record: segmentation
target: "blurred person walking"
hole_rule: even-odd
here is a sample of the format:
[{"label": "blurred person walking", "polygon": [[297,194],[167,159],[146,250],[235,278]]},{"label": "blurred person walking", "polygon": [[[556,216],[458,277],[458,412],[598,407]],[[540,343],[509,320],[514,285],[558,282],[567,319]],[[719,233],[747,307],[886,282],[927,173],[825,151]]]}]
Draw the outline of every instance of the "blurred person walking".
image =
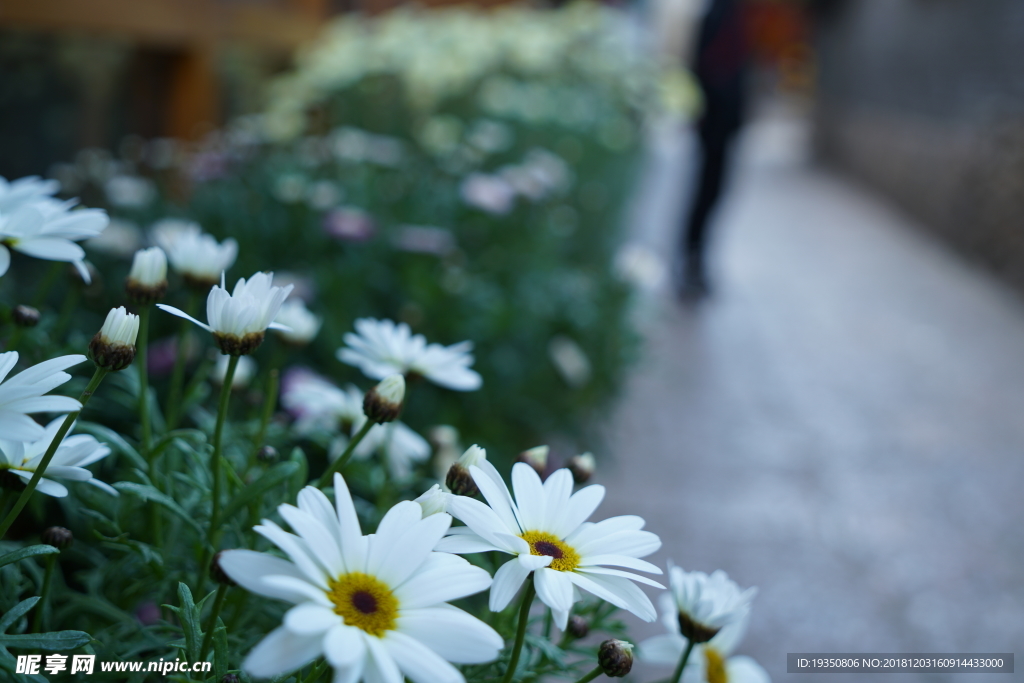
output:
[{"label": "blurred person walking", "polygon": [[678,294],[685,302],[708,296],[710,289],[706,262],[709,238],[709,220],[720,198],[731,161],[731,148],[745,118],[748,63],[750,59],[750,48],[747,40],[744,0],[710,0],[700,25],[692,69],[704,96],[704,109],[697,125],[699,144],[699,172],[680,236],[681,259],[679,265]]}]

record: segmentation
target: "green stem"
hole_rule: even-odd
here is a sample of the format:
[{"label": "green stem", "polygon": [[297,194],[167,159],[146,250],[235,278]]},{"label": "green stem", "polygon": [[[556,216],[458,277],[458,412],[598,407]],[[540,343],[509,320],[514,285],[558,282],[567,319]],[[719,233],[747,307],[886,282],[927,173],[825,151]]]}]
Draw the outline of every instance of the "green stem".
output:
[{"label": "green stem", "polygon": [[[27,503],[64,438],[82,410],[68,414],[37,467],[26,487],[21,493],[12,509],[0,524],[0,539],[2,539]],[[95,373],[79,399],[83,409],[108,372],[105,368],[97,367]]]},{"label": "green stem", "polygon": [[341,471],[350,459],[355,449],[376,423],[367,420],[362,427],[349,442],[344,452],[330,465],[317,482],[317,487],[322,488],[327,485],[332,481],[334,473]]},{"label": "green stem", "polygon": [[686,665],[694,647],[694,642],[691,640],[687,640],[687,645],[676,669],[669,683],[679,683],[682,677]]},{"label": "green stem", "polygon": [[[184,382],[184,373],[186,364],[188,340],[192,322],[181,318],[179,325],[179,329],[176,342],[176,356],[175,363],[172,373],[167,406],[167,431],[173,431],[177,426],[181,413],[182,394]],[[185,310],[188,315],[193,315],[196,303],[196,295],[195,291],[190,291]]]},{"label": "green stem", "polygon": [[41,632],[43,615],[47,602],[56,558],[56,554],[49,554],[46,559],[46,564],[44,576],[40,594],[40,599],[36,606],[32,621],[30,632],[35,633]]},{"label": "green stem", "polygon": [[139,400],[139,415],[141,430],[141,444],[143,456],[148,459],[151,440],[151,431],[148,401],[148,363],[147,359],[149,322],[151,305],[147,304],[139,307],[140,323],[136,346],[136,363],[138,368],[140,389]]},{"label": "green stem", "polygon": [[255,449],[259,450],[264,444],[267,428],[276,406],[279,387],[279,371],[275,366],[268,371],[267,384],[264,394],[264,400],[260,428],[255,443]]},{"label": "green stem", "polygon": [[233,380],[240,356],[232,355],[222,384],[217,419],[214,433],[213,450],[211,461],[211,471],[213,478],[213,504],[210,529],[207,540],[212,548],[216,530],[220,520],[220,500],[221,476],[220,472],[222,455],[222,437],[224,424],[226,419]]},{"label": "green stem", "polygon": [[522,650],[529,619],[529,613],[536,592],[532,576],[528,581],[521,605],[518,626],[511,657],[505,674],[501,683],[510,683],[512,680],[516,671]]},{"label": "green stem", "polygon": [[545,616],[543,632],[543,636],[545,640],[550,640],[553,623],[553,611],[549,608],[547,608]]},{"label": "green stem", "polygon": [[228,584],[220,583],[218,586],[209,620],[199,653],[200,660],[204,659],[211,643],[213,634],[228,588]]},{"label": "green stem", "polygon": [[592,670],[577,681],[577,683],[588,683],[596,678],[604,672],[601,666],[597,666]]}]

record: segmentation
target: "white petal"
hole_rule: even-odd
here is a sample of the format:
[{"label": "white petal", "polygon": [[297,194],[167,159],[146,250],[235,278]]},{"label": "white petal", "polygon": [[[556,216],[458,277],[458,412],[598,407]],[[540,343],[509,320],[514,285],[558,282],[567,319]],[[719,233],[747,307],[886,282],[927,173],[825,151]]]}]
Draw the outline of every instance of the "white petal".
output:
[{"label": "white petal", "polygon": [[[426,561],[439,541],[443,538],[451,523],[451,515],[439,513],[417,521],[410,526],[393,544],[389,552],[383,555],[380,564],[375,567],[368,562],[368,571],[389,585],[396,586],[404,582]],[[371,540],[371,558],[375,556],[374,544],[387,542],[378,534]],[[404,501],[416,509],[417,518],[422,513],[418,503]]]},{"label": "white petal", "polygon": [[492,579],[488,572],[480,567],[475,567],[462,558],[442,552],[432,552],[412,577],[393,590],[403,610],[436,605],[477,593],[487,589],[491,585]]},{"label": "white petal", "polygon": [[397,623],[397,630],[418,640],[447,660],[455,663],[472,664],[494,661],[504,645],[504,641],[496,631],[482,621],[459,609],[449,605],[434,608],[402,610]]},{"label": "white petal", "polygon": [[204,329],[210,332],[213,332],[213,328],[209,325],[200,321],[184,312],[174,307],[163,304],[155,304],[158,308],[179,317],[183,318],[192,322]]},{"label": "white petal", "polygon": [[397,631],[392,631],[387,633],[383,641],[385,647],[406,677],[414,683],[464,683],[464,677],[455,667],[416,639]]},{"label": "white petal", "polygon": [[638,645],[638,656],[641,660],[653,664],[669,666],[677,664],[681,657],[687,641],[684,637],[678,634],[661,634],[645,640]]},{"label": "white petal", "polygon": [[295,635],[282,626],[269,633],[248,655],[242,665],[243,669],[252,675],[264,678],[269,678],[298,669],[312,661],[322,653],[321,638]]},{"label": "white petal", "polygon": [[334,490],[343,558],[349,572],[355,571],[364,572],[366,564],[367,546],[367,540],[362,534],[361,528],[349,490],[341,474],[336,472],[333,479]]},{"label": "white petal", "polygon": [[324,633],[334,627],[343,624],[343,619],[330,608],[324,605],[306,602],[295,606],[286,612],[282,624],[290,631],[298,635],[312,636]]},{"label": "white petal", "polygon": [[519,534],[518,525],[511,530],[490,507],[476,500],[462,496],[454,496],[449,503],[449,510],[451,514],[462,521],[473,531],[482,538],[495,546],[507,552],[514,552],[514,547],[498,539],[500,534]]},{"label": "white petal", "polygon": [[325,590],[328,588],[323,569],[313,556],[306,543],[298,537],[283,530],[272,521],[265,519],[262,524],[254,527],[255,531],[272,542],[285,552],[298,569],[302,571],[308,581]]},{"label": "white petal", "polygon": [[365,683],[403,683],[403,677],[395,661],[387,651],[379,638],[367,636],[363,638],[369,652],[365,675]]},{"label": "white petal", "polygon": [[0,244],[0,276],[3,276],[9,268],[10,264],[10,252],[4,245]]},{"label": "white petal", "polygon": [[611,554],[596,555],[582,556],[580,562],[581,567],[600,566],[614,566],[637,570],[660,575],[662,571],[658,566],[644,560],[623,555]]},{"label": "white petal", "polygon": [[439,541],[434,550],[449,553],[465,554],[500,550],[494,544],[485,540],[467,527],[450,528],[447,536]]},{"label": "white petal", "polygon": [[341,624],[337,624],[328,631],[324,639],[323,646],[326,658],[333,667],[340,668],[349,668],[358,666],[361,671],[361,665],[366,656],[365,636],[358,628]]},{"label": "white petal", "polygon": [[596,574],[585,574],[581,571],[569,573],[570,578],[578,587],[591,593],[621,608],[629,611],[646,621],[654,621],[657,616],[656,610],[648,597],[634,584],[630,580],[619,577]]},{"label": "white petal", "polygon": [[[547,568],[537,569],[534,575],[534,580],[538,596],[548,607],[555,611],[568,613],[573,604],[572,583],[567,573]],[[558,627],[563,630],[566,624],[562,623]]]},{"label": "white petal", "polygon": [[729,683],[770,683],[771,680],[769,675],[764,668],[759,665],[755,660],[747,656],[737,656],[728,659],[726,663],[727,677]]},{"label": "white petal", "polygon": [[589,539],[583,543],[574,543],[573,546],[581,556],[600,554],[617,554],[635,557],[642,557],[657,551],[661,546],[661,540],[657,535],[646,531],[621,531],[601,537]]},{"label": "white petal", "polygon": [[601,574],[607,576],[617,576],[649,585],[657,588],[664,589],[665,587],[659,583],[649,578],[620,570],[603,567],[591,566],[577,568],[578,570],[589,575],[594,574]]},{"label": "white petal", "polygon": [[515,557],[501,566],[495,573],[489,595],[489,606],[492,611],[497,612],[503,610],[512,600],[518,592],[523,583],[529,575],[531,570],[523,566]]},{"label": "white petal", "polygon": [[519,514],[519,520],[524,531],[533,530],[540,530],[545,520],[545,512],[546,508],[544,490],[540,477],[532,467],[524,463],[516,463],[512,469],[512,480],[516,503]]},{"label": "white petal", "polygon": [[[285,520],[305,542],[312,555],[326,571],[330,575],[336,576],[344,573],[345,569],[336,535],[331,530],[320,523],[313,515],[291,505],[282,505],[277,509]],[[332,526],[336,528],[338,523],[334,522]]]},{"label": "white petal", "polygon": [[572,495],[556,527],[550,531],[560,538],[564,538],[573,532],[592,515],[604,498],[605,488],[599,485],[592,485],[581,489]]},{"label": "white petal", "polygon": [[567,469],[563,468],[552,473],[543,483],[545,502],[545,513],[544,528],[539,530],[548,531],[561,538],[576,528],[577,524],[573,525],[566,533],[558,533],[565,524],[567,512],[569,511],[569,500],[572,495],[573,479],[571,472]]},{"label": "white petal", "polygon": [[522,531],[517,516],[516,507],[506,485],[494,466],[488,460],[481,460],[478,464],[470,467],[470,472],[482,495],[509,532],[517,534]]},{"label": "white petal", "polygon": [[263,592],[269,590],[286,591],[301,596],[300,601],[311,601],[326,606],[331,606],[331,603],[323,589],[311,584],[307,577],[298,578],[290,576],[274,575],[267,575],[260,580],[260,584],[266,587]]},{"label": "white petal", "polygon": [[631,530],[640,530],[646,524],[642,517],[631,515],[624,515],[606,519],[596,523],[582,523],[579,528],[564,540],[575,547],[595,538],[600,538],[620,531]]},{"label": "white petal", "polygon": [[220,566],[229,577],[245,589],[261,595],[294,603],[307,601],[305,594],[289,590],[283,590],[266,585],[262,579],[267,576],[286,576],[305,581],[305,577],[295,565],[283,559],[268,554],[242,549],[222,551],[218,559]]}]

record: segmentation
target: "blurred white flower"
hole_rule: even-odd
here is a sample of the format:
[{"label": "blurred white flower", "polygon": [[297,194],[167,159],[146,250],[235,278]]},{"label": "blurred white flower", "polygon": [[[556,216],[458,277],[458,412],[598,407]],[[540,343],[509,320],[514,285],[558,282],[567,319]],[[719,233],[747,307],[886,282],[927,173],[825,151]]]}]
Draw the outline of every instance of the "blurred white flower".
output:
[{"label": "blurred white flower", "polygon": [[69,262],[74,265],[86,283],[92,281],[84,262],[85,251],[75,241],[90,239],[100,234],[109,225],[109,218],[105,212],[97,209],[67,210],[71,203],[39,202],[22,206],[10,213],[0,214],[0,276],[6,273],[10,264],[10,249],[41,259]]},{"label": "blurred white flower", "polygon": [[142,286],[151,287],[166,283],[167,263],[166,255],[160,247],[152,247],[135,252],[128,279]]},{"label": "blurred white flower", "polygon": [[501,566],[496,573],[490,593],[490,610],[504,610],[531,574],[539,599],[551,609],[558,627],[564,631],[573,603],[579,599],[578,589],[588,592],[647,621],[655,621],[656,612],[648,597],[635,585],[634,581],[662,588],[661,584],[642,576],[610,567],[621,567],[657,574],[663,573],[658,567],[639,558],[654,552],[662,545],[657,535],[642,530],[644,519],[634,516],[613,517],[598,523],[586,522],[604,498],[605,487],[594,485],[585,487],[573,494],[572,474],[566,469],[557,470],[544,483],[533,468],[523,463],[516,463],[511,471],[515,500],[494,467],[485,460],[469,469],[488,505],[464,496],[453,496],[448,505],[451,514],[465,523],[465,528],[456,527],[436,546],[438,550],[457,553],[496,551],[512,554],[515,558]]},{"label": "blurred white flower", "polygon": [[[68,489],[53,478],[89,483],[113,495],[118,495],[117,491],[105,483],[93,478],[92,473],[85,467],[109,455],[112,450],[89,435],[73,435],[65,437],[58,447],[37,486],[38,492],[55,497],[64,497],[68,495]],[[41,438],[28,441],[15,441],[0,438],[0,472],[6,471],[19,477],[26,483],[31,479],[64,421],[64,416],[52,420],[43,430]]]},{"label": "blurred white flower", "polygon": [[391,242],[394,247],[402,251],[431,254],[439,256],[444,256],[453,252],[456,248],[455,238],[451,231],[440,227],[425,226],[403,225],[392,235]]},{"label": "blurred white flower", "polygon": [[143,177],[126,175],[117,175],[108,179],[103,187],[108,200],[115,206],[123,208],[141,208],[150,204],[156,198],[156,188],[152,181]]},{"label": "blurred white flower", "polygon": [[193,222],[176,219],[163,219],[152,226],[152,238],[166,253],[169,262],[174,271],[183,276],[188,283],[197,287],[211,287],[219,281],[223,273],[233,265],[237,257],[238,245],[234,238],[229,238],[220,243],[211,235],[203,233],[199,225]]},{"label": "blurred white flower", "polygon": [[284,301],[292,290],[292,285],[281,287],[273,286],[273,273],[257,272],[247,282],[245,278],[239,279],[232,293],[228,293],[222,276],[220,285],[212,287],[207,302],[207,316],[209,324],[203,323],[177,308],[162,304],[156,304],[161,309],[192,322],[212,333],[221,351],[231,355],[246,355],[255,351],[262,342],[266,329],[280,329],[284,327],[273,322]]},{"label": "blurred white flower", "polygon": [[356,333],[345,333],[344,340],[347,346],[338,350],[337,356],[340,361],[357,367],[367,376],[374,379],[381,379],[395,373],[419,375],[440,386],[459,391],[470,391],[478,389],[482,384],[481,376],[470,368],[474,360],[471,354],[472,342],[466,341],[446,347],[439,344],[428,344],[423,335],[413,335],[407,324],[369,318],[362,318],[355,321]]},{"label": "blurred white flower", "polygon": [[590,380],[592,373],[592,368],[589,358],[580,346],[572,339],[563,335],[557,335],[549,341],[548,350],[549,356],[556,369],[570,387],[579,388],[586,385]]},{"label": "blurred white flower", "polygon": [[365,211],[356,207],[344,206],[333,210],[326,214],[323,221],[323,229],[331,237],[346,241],[365,241],[372,237],[376,229],[376,225],[371,215]]},{"label": "blurred white flower", "polygon": [[284,203],[294,203],[300,201],[306,196],[307,188],[307,179],[301,175],[293,173],[288,173],[280,176],[275,181],[272,192],[275,198]]},{"label": "blurred white flower", "polygon": [[295,670],[323,655],[335,671],[334,682],[354,683],[360,680],[397,683],[406,678],[421,683],[465,683],[462,673],[449,663],[481,663],[494,660],[505,643],[491,627],[446,602],[486,590],[492,581],[486,571],[447,553],[432,552],[434,546],[451,524],[450,515],[439,513],[424,517],[419,504],[403,500],[385,514],[374,535],[363,536],[349,490],[340,474],[334,474],[335,506],[315,487],[306,487],[298,495],[298,507],[283,504],[277,509],[295,533],[288,533],[268,519],[254,529],[284,551],[287,558],[246,550],[225,550],[218,558],[220,568],[243,588],[262,596],[295,604],[284,616],[282,624],[256,645],[241,665],[251,675],[266,679]]},{"label": "blurred white flower", "polygon": [[[431,451],[429,443],[416,432],[400,421],[393,421],[388,423],[374,425],[353,451],[353,457],[362,460],[367,459],[377,452],[382,454],[392,476],[395,480],[403,481],[408,479],[416,463],[425,461],[429,458]],[[348,442],[343,438],[337,440],[329,455],[333,461]],[[353,434],[359,431],[367,420],[364,414],[353,425]]]},{"label": "blurred white flower", "polygon": [[60,190],[60,183],[55,180],[45,180],[37,176],[29,176],[10,181],[0,175],[0,214],[12,211],[23,205],[30,204],[43,199],[49,199]]},{"label": "blurred white flower", "polygon": [[480,173],[472,173],[464,178],[460,186],[460,195],[466,204],[495,215],[504,215],[511,211],[514,205],[516,196],[516,189],[505,179],[499,176]]},{"label": "blurred white flower", "polygon": [[658,290],[667,280],[668,270],[662,258],[652,250],[644,246],[634,243],[625,245],[619,249],[614,258],[613,271],[618,278],[643,290],[650,292]]},{"label": "blurred white flower", "polygon": [[27,415],[35,413],[52,412],[70,413],[81,409],[81,403],[73,398],[61,396],[45,396],[46,393],[68,381],[72,377],[63,370],[86,360],[84,355],[67,355],[45,361],[31,367],[12,377],[6,378],[19,360],[19,354],[15,351],[0,353],[0,432],[6,440],[35,441],[44,436],[44,429]]},{"label": "blurred white flower", "polygon": [[109,225],[98,235],[87,240],[82,245],[88,249],[115,256],[125,258],[135,253],[140,247],[142,243],[141,231],[136,223],[121,219],[111,219]]},{"label": "blurred white flower", "polygon": [[288,299],[281,307],[275,321],[280,324],[291,329],[287,330],[275,330],[282,339],[292,344],[301,345],[309,344],[319,331],[322,323],[320,318],[308,310],[300,299]]},{"label": "blurred white flower", "polygon": [[351,384],[343,390],[312,371],[302,368],[294,368],[286,372],[281,384],[281,399],[283,407],[296,418],[295,429],[301,434],[308,434],[319,429],[327,430],[332,432],[340,430],[350,432],[353,424],[364,419],[363,410],[364,393]]},{"label": "blurred white flower", "polygon": [[337,205],[343,197],[343,192],[337,184],[327,180],[320,180],[311,184],[307,191],[307,200],[312,208],[323,211],[331,208]]}]

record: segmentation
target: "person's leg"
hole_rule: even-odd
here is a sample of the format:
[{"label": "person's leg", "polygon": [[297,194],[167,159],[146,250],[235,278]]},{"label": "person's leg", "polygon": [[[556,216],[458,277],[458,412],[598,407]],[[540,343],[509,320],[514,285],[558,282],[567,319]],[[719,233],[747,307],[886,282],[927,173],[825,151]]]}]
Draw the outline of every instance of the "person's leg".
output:
[{"label": "person's leg", "polygon": [[714,131],[700,131],[700,161],[699,176],[685,225],[682,248],[684,269],[682,285],[685,294],[702,294],[707,292],[708,286],[705,263],[709,237],[710,218],[721,195],[727,160],[728,136]]}]

